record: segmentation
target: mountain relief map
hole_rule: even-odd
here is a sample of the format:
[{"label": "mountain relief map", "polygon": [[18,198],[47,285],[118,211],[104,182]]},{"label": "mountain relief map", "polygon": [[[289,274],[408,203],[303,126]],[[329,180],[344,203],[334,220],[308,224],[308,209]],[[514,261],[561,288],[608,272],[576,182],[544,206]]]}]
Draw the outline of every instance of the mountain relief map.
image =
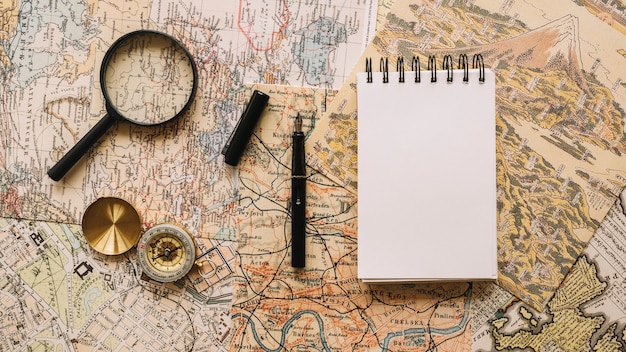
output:
[{"label": "mountain relief map", "polygon": [[[544,306],[589,241],[622,189],[626,175],[621,156],[625,150],[622,101],[626,98],[618,69],[597,58],[617,42],[602,42],[593,47],[581,38],[581,19],[554,5],[545,6],[556,14],[554,19],[532,28],[525,23],[515,4],[530,14],[538,8],[528,9],[523,2],[508,1],[502,4],[505,12],[490,4],[491,12],[478,2],[422,2],[396,1],[363,57],[388,57],[392,63],[395,57],[410,57],[418,52],[423,66],[429,55],[442,56],[481,53],[486,65],[496,71],[497,173],[499,283],[514,295],[538,308]],[[356,110],[355,85],[346,85],[338,93],[328,113],[331,130],[316,130],[312,137],[315,148],[308,154],[310,164],[352,191],[357,191],[356,142],[348,143],[334,136],[356,136]],[[597,21],[596,17],[583,10],[586,21]],[[616,47],[610,54],[611,58],[619,54]],[[583,69],[583,62],[589,62],[589,68]],[[462,179],[463,170],[459,170],[459,183]],[[613,68],[614,76],[606,73]]]}]

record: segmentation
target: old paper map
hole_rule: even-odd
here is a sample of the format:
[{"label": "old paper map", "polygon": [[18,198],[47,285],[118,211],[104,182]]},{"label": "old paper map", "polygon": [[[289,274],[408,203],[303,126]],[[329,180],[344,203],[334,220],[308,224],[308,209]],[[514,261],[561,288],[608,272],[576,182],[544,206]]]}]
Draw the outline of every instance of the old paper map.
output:
[{"label": "old paper map", "polygon": [[614,206],[545,309],[539,312],[494,283],[431,285],[365,285],[356,278],[356,199],[352,194],[312,169],[309,173],[307,267],[303,270],[291,269],[289,213],[290,154],[289,141],[295,114],[299,112],[306,117],[308,139],[314,129],[326,125],[324,111],[332,102],[333,94],[327,90],[266,86],[255,86],[275,97],[241,168],[241,236],[237,254],[233,304],[233,351],[258,351],[292,349],[302,345],[321,350],[460,351],[504,351],[517,348],[532,351],[584,351],[591,346],[597,351],[622,351],[626,346],[624,335],[626,311],[626,296],[623,285],[626,268],[626,218],[619,203]]},{"label": "old paper map", "polygon": [[[435,55],[481,52],[498,76],[498,131],[500,284],[365,285],[356,279],[357,193],[355,87],[349,71],[365,69],[360,58],[370,1],[147,1],[108,2],[92,0],[70,2],[11,0],[0,3],[0,340],[1,351],[90,351],[94,350],[249,351],[281,350],[370,351],[622,351],[626,349],[625,327],[626,217],[614,200],[626,181],[623,132],[625,88],[623,67],[626,55],[624,2],[617,0],[574,0],[536,1],[508,0],[381,0],[379,15],[385,25],[364,56]],[[122,34],[141,27],[162,30],[180,39],[196,58],[200,76],[198,97],[189,114],[174,123],[150,129],[121,123],[114,127],[65,179],[56,184],[46,177],[46,170],[102,117],[104,110],[98,79],[100,60],[111,43]],[[139,208],[145,227],[165,220],[182,223],[193,232],[201,258],[218,269],[203,278],[195,268],[183,280],[165,285],[143,276],[132,251],[120,256],[100,256],[85,243],[79,224],[84,208],[99,196],[120,196]],[[288,214],[291,122],[296,110],[304,113],[309,177],[308,268],[297,272],[290,267]],[[245,82],[277,83],[306,89],[262,86],[276,96],[267,119],[252,139],[240,169],[226,168],[218,154],[245,105]],[[468,205],[451,202],[450,215]]]},{"label": "old paper map", "polygon": [[[314,6],[298,2],[223,1],[210,4],[171,0],[167,1],[131,1],[120,7],[107,2],[92,1],[49,5],[45,2],[17,1],[2,8],[2,16],[6,19],[0,54],[2,65],[2,149],[0,161],[0,214],[7,217],[79,223],[85,207],[98,197],[111,195],[123,198],[136,206],[146,222],[177,221],[208,235],[234,226],[231,221],[237,186],[232,184],[230,172],[220,158],[220,151],[243,110],[244,103],[243,84],[250,82],[279,83],[300,86],[340,87],[361,52],[366,26],[363,22],[370,2],[361,0],[320,3]],[[179,39],[195,59],[199,74],[198,92],[189,113],[178,120],[158,127],[140,127],[121,122],[115,125],[61,182],[52,182],[45,172],[104,115],[104,104],[99,85],[100,60],[113,41],[128,32],[142,28],[164,31]]]},{"label": "old paper map", "polygon": [[[624,318],[626,314],[626,298],[624,287],[626,268],[626,217],[622,210],[621,204],[617,204],[610,211],[584,252],[573,265],[572,269],[547,305],[545,309],[538,311],[516,299],[506,300],[500,291],[477,290],[473,302],[477,311],[494,311],[493,316],[473,314],[473,351],[507,350],[516,349],[538,351],[556,351],[573,352],[589,350],[607,352],[623,351],[626,347]],[[500,301],[501,307],[495,311],[487,308],[481,302]]]},{"label": "old paper map", "polygon": [[[207,253],[204,257],[220,268],[213,276],[201,277],[194,268],[184,281],[171,284],[164,284],[152,281],[140,274],[134,250],[120,256],[105,256],[91,250],[84,240],[80,226],[39,221],[34,222],[0,218],[0,327],[0,351],[89,351],[98,350],[121,351],[179,351],[202,350],[201,346],[212,346],[212,350],[225,350],[230,337],[230,306],[235,253],[229,241],[199,242]],[[207,249],[212,242],[215,246]]]},{"label": "old paper map", "polygon": [[[239,225],[236,221],[239,187],[235,169],[225,166],[219,153],[245,106],[244,84],[248,82],[280,83],[298,86],[340,87],[362,50],[366,29],[374,26],[365,22],[373,2],[360,0],[312,2],[298,1],[155,1],[143,0],[119,2],[92,0],[65,2],[14,0],[0,2],[0,230],[0,351],[48,350],[179,350],[227,350],[231,338],[230,311],[237,234]],[[199,73],[198,92],[188,114],[175,121],[151,129],[118,122],[60,183],[51,181],[45,172],[106,113],[99,83],[100,62],[107,49],[118,37],[137,29],[157,29],[178,38],[193,55]],[[180,223],[193,233],[201,260],[210,261],[215,270],[201,278],[194,269],[184,280],[163,286],[142,276],[132,251],[122,256],[104,257],[92,251],[84,241],[79,224],[85,208],[98,197],[117,196],[136,206],[146,227],[165,221]]]},{"label": "old paper map", "polygon": [[324,129],[326,124],[319,120],[330,101],[329,91],[300,88],[262,86],[256,87],[273,96],[268,113],[264,115],[256,136],[240,168],[241,193],[239,222],[241,227],[237,254],[232,316],[233,326],[232,351],[298,350],[304,346],[312,350],[337,351],[353,350],[428,351],[469,351],[471,346],[470,314],[471,284],[393,285],[367,285],[357,279],[357,197],[319,173],[309,169],[307,184],[307,245],[306,267],[300,271],[291,267],[291,237],[289,209],[290,196],[291,136],[295,115],[299,112],[304,119],[304,128],[307,139],[314,128]]},{"label": "old paper map", "polygon": [[[625,144],[623,123],[626,94],[622,81],[626,37],[597,15],[594,7],[571,1],[534,2],[518,1],[418,1],[396,0],[354,72],[365,70],[364,58],[389,57],[393,69],[397,55],[409,58],[418,53],[424,69],[429,54],[441,58],[446,54],[452,55],[481,53],[487,65],[497,74],[497,149],[499,284],[536,308],[544,306],[589,241],[626,181]],[[316,130],[310,138],[314,146],[308,156],[308,163],[354,193],[357,189],[356,95],[353,74],[329,108],[329,128]],[[451,198],[450,217],[469,204],[457,204]],[[463,170],[459,170],[459,182],[463,182]],[[598,36],[597,28],[602,28],[602,36]]]}]

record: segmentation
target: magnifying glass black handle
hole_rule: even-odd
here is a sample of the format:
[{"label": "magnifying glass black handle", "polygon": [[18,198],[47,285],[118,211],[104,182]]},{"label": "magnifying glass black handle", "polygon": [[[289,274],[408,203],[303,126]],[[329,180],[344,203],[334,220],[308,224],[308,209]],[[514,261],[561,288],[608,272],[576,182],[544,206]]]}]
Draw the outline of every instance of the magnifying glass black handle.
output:
[{"label": "magnifying glass black handle", "polygon": [[113,124],[117,119],[109,114],[107,114],[83,137],[79,140],[77,144],[68,151],[48,172],[49,177],[55,181],[59,181],[80,159],[91,147],[96,141],[98,141]]}]

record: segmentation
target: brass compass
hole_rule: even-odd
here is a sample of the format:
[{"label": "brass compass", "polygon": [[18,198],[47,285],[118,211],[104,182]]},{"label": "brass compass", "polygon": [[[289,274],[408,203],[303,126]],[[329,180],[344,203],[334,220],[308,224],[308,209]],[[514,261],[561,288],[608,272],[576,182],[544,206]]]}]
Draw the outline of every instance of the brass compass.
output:
[{"label": "brass compass", "polygon": [[126,252],[136,244],[141,234],[141,225],[139,215],[133,206],[124,200],[114,197],[104,197],[98,199],[87,208],[83,216],[82,223],[83,233],[87,242],[94,250],[107,255],[117,255]]},{"label": "brass compass", "polygon": [[149,277],[160,282],[172,282],[180,279],[186,275],[191,269],[194,264],[195,260],[196,249],[194,240],[188,232],[182,228],[172,224],[165,223],[156,225],[145,232],[141,237],[137,246],[138,262],[144,273]]}]

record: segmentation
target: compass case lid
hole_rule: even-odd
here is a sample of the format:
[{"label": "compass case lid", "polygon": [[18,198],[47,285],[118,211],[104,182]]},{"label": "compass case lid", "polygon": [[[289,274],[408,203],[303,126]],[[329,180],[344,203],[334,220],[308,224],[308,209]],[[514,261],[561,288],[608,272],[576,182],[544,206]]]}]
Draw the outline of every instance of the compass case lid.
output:
[{"label": "compass case lid", "polygon": [[133,206],[127,202],[119,198],[111,197],[103,197],[98,199],[87,208],[83,216],[82,223],[83,234],[86,240],[92,248],[98,252],[109,255],[116,255],[124,253],[137,244],[141,233],[141,224],[139,215]]}]

